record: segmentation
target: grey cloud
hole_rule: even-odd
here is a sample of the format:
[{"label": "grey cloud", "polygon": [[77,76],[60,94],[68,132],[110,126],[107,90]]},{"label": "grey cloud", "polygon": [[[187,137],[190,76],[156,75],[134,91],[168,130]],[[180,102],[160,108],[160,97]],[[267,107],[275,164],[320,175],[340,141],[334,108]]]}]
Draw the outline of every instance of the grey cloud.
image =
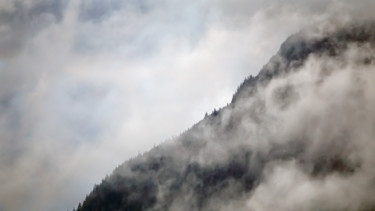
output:
[{"label": "grey cloud", "polygon": [[[374,124],[373,101],[373,86],[371,82],[374,76],[374,67],[367,60],[375,51],[370,47],[375,42],[372,24],[364,25],[345,26],[343,31],[339,27],[315,37],[302,38],[304,33],[290,37],[270,64],[265,66],[258,76],[249,78],[240,89],[239,94],[230,105],[208,116],[177,138],[160,146],[121,165],[89,195],[83,205],[83,209],[92,209],[109,206],[135,207],[140,206],[144,209],[183,210],[274,210],[365,210],[374,208],[372,181],[374,177],[372,166],[374,158],[371,154],[373,150]],[[298,97],[290,99],[276,96],[284,86],[293,91]],[[289,106],[280,106],[281,100],[286,100]]]},{"label": "grey cloud", "polygon": [[63,12],[66,6],[66,1],[55,0],[57,1],[37,1],[30,4],[22,1],[16,1],[8,2],[8,6],[4,9],[0,11],[0,29],[2,36],[0,40],[1,53],[1,57],[14,57],[32,37],[42,29],[51,24],[61,21],[63,17]]},{"label": "grey cloud", "polygon": [[[1,64],[0,71],[0,165],[2,170],[0,174],[0,203],[3,210],[65,210],[77,204],[93,186],[120,162],[148,149],[191,125],[202,118],[205,112],[226,104],[235,88],[247,75],[256,73],[289,34],[307,26],[303,11],[310,11],[310,4],[296,6],[294,10],[282,3],[265,3],[258,1],[236,1],[232,3],[219,1],[184,2],[164,1],[70,1],[13,1],[7,5],[0,1]],[[258,130],[253,122],[244,122],[240,129],[249,134],[256,134],[259,139],[252,144],[267,149],[263,141],[266,130]],[[209,151],[207,155],[222,155],[218,158],[202,155],[198,160],[210,164],[219,162],[228,155],[220,145],[215,152]],[[277,93],[267,96],[280,105],[278,109],[294,106],[274,99]],[[315,21],[320,19],[320,8],[309,13]],[[254,106],[264,104],[263,100],[253,101]],[[254,118],[259,116],[260,109],[252,113]],[[274,87],[284,87],[285,81]]]}]

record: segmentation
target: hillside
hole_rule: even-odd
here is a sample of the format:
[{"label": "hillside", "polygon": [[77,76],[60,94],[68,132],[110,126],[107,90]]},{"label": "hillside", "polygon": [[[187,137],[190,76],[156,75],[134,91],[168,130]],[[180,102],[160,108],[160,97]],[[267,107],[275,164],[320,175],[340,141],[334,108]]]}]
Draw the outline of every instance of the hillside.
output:
[{"label": "hillside", "polygon": [[139,156],[127,161],[114,170],[112,174],[97,185],[76,210],[221,210],[375,210],[375,174],[374,170],[375,158],[375,111],[375,69],[374,62],[375,28],[373,23],[347,25],[328,29],[307,29],[291,36],[282,44],[280,49],[261,70],[257,76],[249,76],[239,87],[228,106],[213,112],[177,138],[166,142]]}]

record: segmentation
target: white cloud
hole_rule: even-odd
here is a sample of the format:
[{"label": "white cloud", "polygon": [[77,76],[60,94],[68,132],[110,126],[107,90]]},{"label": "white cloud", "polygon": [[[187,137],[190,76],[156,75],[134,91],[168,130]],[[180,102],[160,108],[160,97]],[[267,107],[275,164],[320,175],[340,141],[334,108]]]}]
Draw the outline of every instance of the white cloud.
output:
[{"label": "white cloud", "polygon": [[[0,210],[58,210],[70,208],[82,200],[86,193],[117,165],[126,159],[146,150],[168,138],[177,135],[202,118],[204,114],[229,102],[236,88],[245,77],[251,74],[255,75],[288,35],[309,24],[310,17],[316,22],[327,15],[319,12],[322,4],[291,6],[292,2],[282,3],[238,0],[234,1],[215,1],[189,2],[159,1],[155,3],[148,1],[123,3],[121,8],[109,7],[98,20],[96,10],[89,10],[77,1],[71,1],[67,6],[56,4],[62,8],[42,7],[48,1],[20,4],[22,18],[18,16],[16,4],[9,1],[0,1],[0,14],[7,18],[0,22],[0,32],[6,34],[7,38],[0,38],[0,46],[5,46],[10,53],[1,54],[0,81],[0,166],[2,170],[0,174]],[[63,20],[58,19],[59,10],[63,10]],[[20,24],[19,20],[30,21],[29,25]],[[114,1],[107,1],[102,4],[119,4]],[[86,19],[79,16],[88,10]],[[307,9],[311,5],[316,5],[315,10]]]}]

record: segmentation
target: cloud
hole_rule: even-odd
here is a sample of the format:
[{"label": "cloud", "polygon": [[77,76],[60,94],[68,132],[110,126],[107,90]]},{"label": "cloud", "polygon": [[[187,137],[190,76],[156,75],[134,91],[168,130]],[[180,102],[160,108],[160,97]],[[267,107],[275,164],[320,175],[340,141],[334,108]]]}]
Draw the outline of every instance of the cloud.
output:
[{"label": "cloud", "polygon": [[[89,209],[98,206],[135,206],[140,203],[144,209],[215,210],[270,210],[274,209],[287,210],[358,210],[371,209],[375,206],[373,200],[373,160],[374,114],[372,110],[374,101],[372,80],[374,76],[373,57],[374,52],[373,23],[352,23],[341,26],[335,22],[318,29],[308,29],[290,37],[282,46],[280,50],[255,78],[248,78],[240,89],[232,104],[207,117],[185,133],[175,139],[123,164],[108,178],[90,194],[83,206]],[[120,200],[111,197],[113,193],[121,195]]]},{"label": "cloud", "polygon": [[[363,151],[371,150],[373,146],[373,133],[369,127],[373,127],[373,113],[370,108],[373,101],[372,97],[373,87],[368,81],[374,76],[373,66],[362,66],[362,59],[371,55],[373,50],[365,46],[351,45],[341,58],[333,59],[325,57],[311,57],[299,71],[272,81],[264,90],[269,114],[274,117],[274,121],[279,121],[283,123],[276,128],[271,129],[271,134],[275,134],[275,140],[281,141],[296,140],[306,143],[300,153],[304,156],[302,164],[294,159],[285,161],[278,161],[267,165],[264,174],[264,179],[249,198],[247,206],[249,209],[262,210],[271,210],[275,208],[282,210],[309,210],[313,209],[328,210],[360,210],[374,205],[370,196],[373,188],[369,188],[373,176],[373,172],[366,163],[372,163],[374,158]],[[315,159],[320,159],[328,155],[333,160],[337,156],[343,158],[345,163],[350,166],[357,166],[353,174],[333,173],[323,176],[314,177],[308,172],[315,172],[307,167]],[[280,86],[291,85],[299,94],[301,98],[287,108],[281,110],[274,105],[273,94]],[[337,163],[336,166],[327,167],[327,170],[332,168],[345,169]],[[321,160],[323,166],[325,161]]]},{"label": "cloud", "polygon": [[[245,77],[258,71],[288,35],[310,24],[307,19],[322,20],[332,12],[325,12],[333,7],[324,2],[306,1],[305,5],[292,1],[263,3],[264,1],[223,1],[177,2],[164,0],[156,1],[129,1],[125,3],[120,1],[53,1],[41,0],[29,2],[0,0],[0,7],[0,92],[0,185],[0,210],[59,210],[71,208],[84,198],[86,193],[119,163],[184,130],[202,118],[205,112],[224,105],[229,102],[236,87]],[[355,14],[362,10],[370,10],[358,4],[342,1],[333,5],[340,5]],[[373,5],[369,0],[365,5]]]}]

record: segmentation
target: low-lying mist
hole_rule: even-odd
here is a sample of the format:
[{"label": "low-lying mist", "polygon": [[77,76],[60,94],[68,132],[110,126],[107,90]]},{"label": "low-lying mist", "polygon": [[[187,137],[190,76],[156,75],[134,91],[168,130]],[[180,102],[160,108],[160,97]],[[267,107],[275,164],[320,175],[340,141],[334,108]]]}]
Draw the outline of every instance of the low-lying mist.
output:
[{"label": "low-lying mist", "polygon": [[147,152],[126,162],[120,166],[88,195],[85,201],[76,210],[273,210],[294,211],[309,210],[375,210],[375,154],[375,86],[373,82],[375,78],[375,29],[373,22],[365,22],[319,27],[304,30],[291,36],[285,41],[276,55],[272,57],[257,76],[249,76],[239,87],[233,98],[232,102],[222,109],[216,110],[178,137],[167,141]]}]

